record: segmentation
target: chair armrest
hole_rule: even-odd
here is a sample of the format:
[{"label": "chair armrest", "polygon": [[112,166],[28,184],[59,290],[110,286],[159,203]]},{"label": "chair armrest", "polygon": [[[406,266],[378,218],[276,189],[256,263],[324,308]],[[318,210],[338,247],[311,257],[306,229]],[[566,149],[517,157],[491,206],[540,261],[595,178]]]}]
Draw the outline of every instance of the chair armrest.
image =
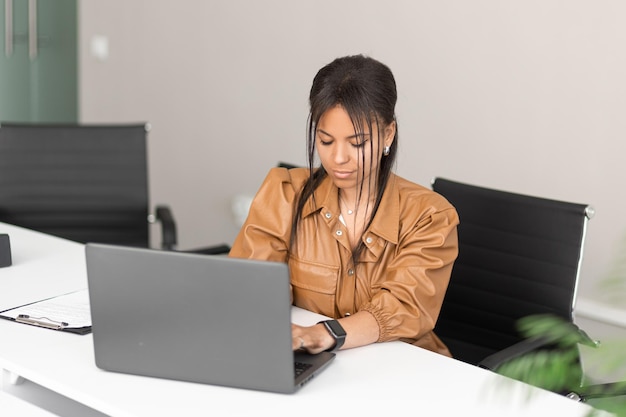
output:
[{"label": "chair armrest", "polygon": [[[553,347],[560,341],[549,334],[546,334],[545,336],[529,338],[504,349],[489,356],[481,361],[477,366],[495,371],[499,366],[506,362],[539,349]],[[567,323],[569,330],[574,336],[571,340],[575,343],[581,344],[592,347],[597,347],[599,343],[591,338],[581,329],[573,323]]]},{"label": "chair armrest", "polygon": [[[160,222],[161,226],[162,243],[161,246],[162,250],[174,251],[177,244],[177,234],[176,223],[173,216],[172,211],[169,206],[163,205],[157,205],[155,211],[154,222]],[[226,244],[221,244],[212,246],[182,251],[182,252],[202,254],[212,255],[217,254],[227,254],[230,250],[230,246]]]},{"label": "chair armrest", "polygon": [[502,364],[513,359],[536,350],[544,346],[548,346],[550,342],[544,338],[536,338],[532,339],[526,339],[497,352],[483,359],[477,366],[494,371]]},{"label": "chair armrest", "polygon": [[155,211],[155,220],[161,223],[161,233],[162,239],[161,248],[165,250],[173,250],[177,243],[177,233],[176,224],[171,209],[165,205],[157,205]]}]

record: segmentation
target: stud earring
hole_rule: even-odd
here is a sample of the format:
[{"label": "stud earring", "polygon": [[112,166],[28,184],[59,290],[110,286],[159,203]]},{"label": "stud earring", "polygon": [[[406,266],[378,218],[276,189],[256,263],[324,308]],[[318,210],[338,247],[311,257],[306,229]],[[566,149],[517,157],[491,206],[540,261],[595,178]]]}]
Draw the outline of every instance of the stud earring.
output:
[{"label": "stud earring", "polygon": [[383,154],[384,156],[388,156],[390,152],[390,146],[385,146],[383,150]]}]

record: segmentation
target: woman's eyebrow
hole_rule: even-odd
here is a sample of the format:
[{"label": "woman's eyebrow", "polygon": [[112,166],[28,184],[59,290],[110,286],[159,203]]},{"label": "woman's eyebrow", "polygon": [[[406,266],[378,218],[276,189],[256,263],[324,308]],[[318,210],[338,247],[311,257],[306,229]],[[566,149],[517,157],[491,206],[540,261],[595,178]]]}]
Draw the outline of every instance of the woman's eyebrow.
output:
[{"label": "woman's eyebrow", "polygon": [[[362,138],[366,139],[371,135],[368,133],[354,133],[356,134],[349,136],[345,138],[349,140],[352,139]],[[335,138],[331,134],[327,132],[320,128],[318,128],[317,131],[331,138]]]},{"label": "woman's eyebrow", "polygon": [[327,136],[332,138],[333,136],[329,133],[320,128],[318,128],[317,131],[319,133],[321,133]]}]

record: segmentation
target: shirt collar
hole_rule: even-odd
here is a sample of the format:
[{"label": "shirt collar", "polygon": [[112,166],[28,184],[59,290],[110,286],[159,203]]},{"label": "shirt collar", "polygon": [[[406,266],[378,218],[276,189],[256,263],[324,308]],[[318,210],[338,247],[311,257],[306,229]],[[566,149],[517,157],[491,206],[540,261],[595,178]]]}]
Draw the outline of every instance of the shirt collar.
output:
[{"label": "shirt collar", "polygon": [[[397,177],[395,174],[391,174],[381,201],[376,215],[366,233],[372,233],[392,243],[397,244],[399,231],[400,213],[399,193],[396,182]],[[321,210],[339,214],[338,189],[334,184],[331,179],[327,176],[315,191],[315,204],[311,196],[303,208],[302,215],[303,218]]]}]

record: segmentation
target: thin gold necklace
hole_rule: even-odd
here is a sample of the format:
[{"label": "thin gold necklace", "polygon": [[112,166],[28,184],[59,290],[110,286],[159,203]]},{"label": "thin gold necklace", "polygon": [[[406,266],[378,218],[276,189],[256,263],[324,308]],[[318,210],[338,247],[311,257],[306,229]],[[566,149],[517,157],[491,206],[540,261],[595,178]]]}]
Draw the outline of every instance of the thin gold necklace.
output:
[{"label": "thin gold necklace", "polygon": [[345,208],[348,215],[352,215],[354,212],[354,210],[349,208],[345,202],[341,197],[341,195],[339,195],[340,206],[341,205],[343,205]]}]

